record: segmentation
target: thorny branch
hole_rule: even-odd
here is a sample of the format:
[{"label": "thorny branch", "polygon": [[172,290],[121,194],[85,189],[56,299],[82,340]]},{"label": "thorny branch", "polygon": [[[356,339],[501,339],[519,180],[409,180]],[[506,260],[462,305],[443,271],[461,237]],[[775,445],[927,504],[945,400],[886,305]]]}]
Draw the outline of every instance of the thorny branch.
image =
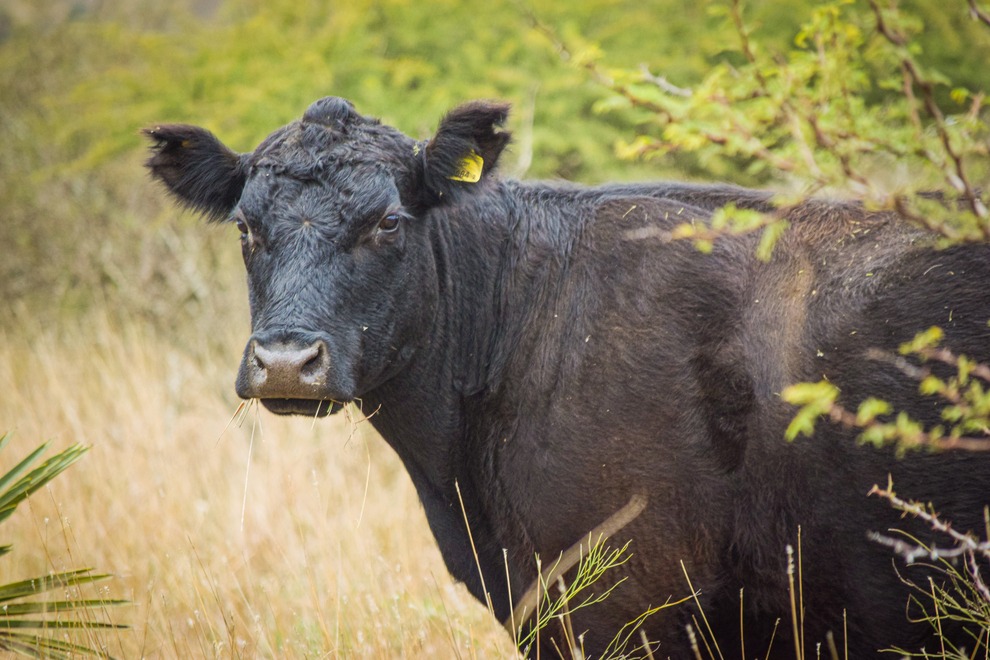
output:
[{"label": "thorny branch", "polygon": [[[918,502],[909,502],[897,497],[889,483],[885,490],[874,484],[868,495],[877,495],[889,501],[893,508],[926,522],[934,531],[946,534],[955,541],[955,547],[949,549],[917,545],[877,533],[870,534],[870,539],[890,548],[910,564],[924,557],[934,561],[941,559],[946,560],[963,557],[968,572],[973,581],[973,586],[984,600],[990,604],[990,590],[981,575],[979,557],[990,561],[990,541],[979,541],[970,533],[961,533],[955,530],[936,513]],[[990,528],[990,509],[984,512],[987,519],[987,527]]]},{"label": "thorny branch", "polygon": [[693,93],[692,89],[679,87],[669,82],[665,76],[655,76],[644,63],[640,67],[640,72],[643,79],[657,86],[666,93],[679,97],[689,98]]}]

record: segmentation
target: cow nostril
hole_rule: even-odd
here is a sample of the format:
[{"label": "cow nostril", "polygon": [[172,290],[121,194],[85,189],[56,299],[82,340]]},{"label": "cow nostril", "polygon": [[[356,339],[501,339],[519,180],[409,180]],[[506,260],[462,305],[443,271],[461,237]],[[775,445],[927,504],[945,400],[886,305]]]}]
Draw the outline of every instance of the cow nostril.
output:
[{"label": "cow nostril", "polygon": [[300,370],[300,374],[303,380],[311,382],[324,379],[329,364],[329,360],[326,347],[323,342],[318,342],[310,347],[310,351],[307,351],[307,356],[310,352],[313,354],[305,361]]}]

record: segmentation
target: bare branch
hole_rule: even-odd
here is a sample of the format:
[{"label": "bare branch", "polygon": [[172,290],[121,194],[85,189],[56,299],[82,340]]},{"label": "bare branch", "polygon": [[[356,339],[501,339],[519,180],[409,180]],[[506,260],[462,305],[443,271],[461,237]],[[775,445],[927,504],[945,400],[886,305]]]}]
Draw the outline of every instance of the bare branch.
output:
[{"label": "bare branch", "polygon": [[[944,348],[924,348],[918,351],[919,355],[926,360],[934,360],[955,367],[959,367],[959,358],[951,350]],[[978,363],[971,367],[969,373],[985,381],[990,382],[990,365]]]},{"label": "bare branch", "polygon": [[644,80],[655,85],[666,93],[676,96],[688,98],[694,93],[690,88],[682,88],[672,84],[663,76],[657,76],[651,73],[649,69],[645,64],[641,64],[640,68],[640,72]]},{"label": "bare branch", "polygon": [[977,5],[976,0],[968,0],[970,11],[970,15],[974,20],[978,20],[990,28],[990,14],[989,14]]},{"label": "bare branch", "polygon": [[[929,511],[927,507],[918,502],[901,500],[894,492],[888,483],[888,488],[884,489],[874,485],[867,495],[877,495],[887,500],[896,509],[924,521],[935,531],[943,533],[951,537],[956,544],[965,550],[990,559],[990,541],[979,542],[971,533],[961,533],[953,529],[950,524],[942,520],[937,513]],[[940,556],[960,556],[962,552],[950,551],[942,551],[935,548],[931,550],[937,554],[932,559],[937,559],[940,553],[956,553],[948,555],[943,554]]]}]

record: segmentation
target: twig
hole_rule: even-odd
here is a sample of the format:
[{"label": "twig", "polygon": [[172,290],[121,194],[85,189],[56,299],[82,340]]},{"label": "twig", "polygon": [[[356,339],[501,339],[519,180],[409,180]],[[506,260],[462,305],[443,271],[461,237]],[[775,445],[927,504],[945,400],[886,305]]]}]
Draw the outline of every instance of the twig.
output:
[{"label": "twig", "polygon": [[976,0],[968,0],[970,11],[970,15],[974,20],[978,20],[990,28],[990,15],[978,6]]},{"label": "twig", "polygon": [[687,98],[692,97],[693,91],[689,88],[685,88],[679,87],[669,82],[665,76],[657,76],[651,73],[646,64],[640,64],[640,72],[644,80],[655,85],[666,93],[676,96]]},{"label": "twig", "polygon": [[[944,348],[923,348],[918,351],[919,355],[926,360],[934,360],[955,367],[959,367],[959,358],[951,350]],[[990,382],[990,365],[978,363],[970,368],[969,373],[987,382]]]},{"label": "twig", "polygon": [[978,542],[971,533],[961,533],[953,529],[950,524],[945,522],[935,513],[931,512],[924,506],[917,502],[901,500],[893,491],[889,482],[888,487],[884,489],[875,484],[867,495],[877,495],[887,500],[896,509],[926,522],[934,531],[943,533],[951,537],[960,549],[946,550],[933,548],[911,558],[902,552],[908,544],[876,534],[878,542],[893,548],[910,562],[921,556],[927,555],[934,560],[940,557],[959,557],[967,551],[990,559],[990,541]]}]

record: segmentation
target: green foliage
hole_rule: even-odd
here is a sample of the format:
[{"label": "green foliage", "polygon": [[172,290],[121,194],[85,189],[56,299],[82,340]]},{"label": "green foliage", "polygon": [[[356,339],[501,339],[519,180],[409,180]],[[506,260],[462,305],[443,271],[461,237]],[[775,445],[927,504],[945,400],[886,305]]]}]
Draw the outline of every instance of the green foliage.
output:
[{"label": "green foliage", "polygon": [[[53,632],[77,629],[122,628],[119,624],[107,623],[93,619],[93,615],[107,607],[120,604],[126,601],[103,599],[71,599],[40,601],[24,600],[55,590],[61,590],[67,593],[79,586],[107,579],[109,575],[93,573],[89,568],[59,572],[0,586],[0,650],[36,657],[55,658],[67,658],[79,655],[106,655],[86,646],[53,637]],[[31,494],[43,487],[82,456],[88,448],[75,444],[29,470],[48,447],[47,443],[39,447],[0,478],[0,522],[7,519]],[[8,432],[0,436],[0,451],[6,447],[11,437]],[[11,551],[11,545],[0,547],[0,555]]]},{"label": "green foliage", "polygon": [[757,232],[761,232],[756,252],[757,258],[767,263],[770,259],[775,244],[790,225],[785,219],[762,213],[749,209],[740,209],[731,203],[713,212],[709,224],[700,224],[694,221],[678,225],[671,233],[671,238],[675,240],[690,239],[698,250],[707,255],[714,248],[714,241],[723,236],[731,234],[736,235]]},{"label": "green foliage", "polygon": [[[955,242],[990,239],[990,212],[980,192],[989,180],[987,104],[983,90],[966,85],[985,83],[964,70],[941,71],[928,64],[926,48],[940,54],[939,63],[948,64],[945,45],[936,41],[933,26],[926,21],[936,9],[839,0],[813,7],[786,50],[778,42],[757,39],[761,32],[751,27],[739,0],[712,8],[736,29],[736,57],[726,57],[689,88],[672,85],[668,78],[643,70],[615,72],[611,107],[644,113],[644,130],[621,146],[623,155],[650,158],[690,153],[702,168],[715,175],[738,172],[754,182],[785,179],[795,194],[779,196],[782,203],[825,190],[837,190],[857,197],[873,208],[891,209]],[[973,40],[954,38],[959,47],[986,53],[990,45],[990,24],[978,26]],[[946,191],[940,200],[918,194],[931,188]],[[965,85],[954,81],[950,73],[966,79]],[[967,11],[961,5],[956,12],[963,17]],[[947,8],[938,7],[939,14],[951,13]]]},{"label": "green foliage", "polygon": [[[596,60],[585,64],[612,90],[607,109],[634,114],[643,120],[638,134],[620,144],[621,155],[648,159],[691,156],[710,176],[733,172],[740,180],[773,181],[792,192],[776,195],[781,207],[822,191],[855,197],[871,208],[891,210],[942,237],[944,243],[990,241],[990,213],[983,195],[990,182],[990,131],[984,81],[957,63],[971,60],[956,48],[985,53],[990,52],[990,15],[974,1],[953,11],[906,2],[836,0],[807,9],[787,48],[751,24],[752,12],[736,0],[711,8],[735,34],[735,46],[689,87],[646,69],[605,71]],[[850,413],[838,403],[839,391],[828,382],[798,384],[783,391],[783,399],[800,408],[785,433],[788,439],[812,434],[819,416],[861,431],[859,441],[876,446],[894,445],[900,453],[913,448],[990,448],[990,368],[936,347],[942,333],[935,327],[900,349],[920,362],[940,362],[956,372],[944,379],[928,367],[882,355],[919,383],[919,393],[942,400],[942,424],[928,428],[885,402],[881,391]],[[672,239],[690,239],[700,252],[710,252],[719,236],[762,231],[756,256],[769,261],[775,243],[789,228],[783,220],[729,206],[716,212],[709,224],[687,223],[672,231]],[[938,31],[951,29],[968,37],[950,46],[937,38]]]},{"label": "green foliage", "polygon": [[[249,150],[276,127],[299,117],[310,102],[327,94],[349,97],[362,112],[376,115],[417,137],[430,135],[444,111],[471,97],[497,97],[513,101],[514,146],[502,159],[507,173],[594,181],[656,178],[657,164],[622,162],[613,156],[613,143],[633,129],[636,117],[600,116],[593,107],[605,92],[589,80],[585,70],[564,61],[545,32],[534,26],[534,17],[580,44],[581,58],[605,51],[618,58],[700,76],[707,63],[701,51],[683,46],[696,40],[714,47],[713,22],[696,3],[595,0],[566,4],[548,2],[412,3],[405,0],[362,0],[346,3],[288,0],[157,3],[145,0],[123,3],[15,0],[0,7],[0,136],[5,148],[0,164],[1,242],[9,248],[0,262],[0,295],[13,306],[24,304],[32,317],[73,316],[99,301],[170,327],[196,327],[198,317],[230,316],[240,309],[214,309],[217,302],[242,298],[217,294],[210,304],[203,303],[209,289],[239,286],[235,251],[221,247],[222,234],[175,224],[176,212],[147,181],[141,166],[145,151],[138,129],[162,121],[197,123],[214,131],[234,149]],[[650,24],[649,46],[644,48],[642,26]],[[13,322],[9,315],[0,315],[0,325]]]},{"label": "green foliage", "polygon": [[[860,431],[859,442],[877,447],[894,446],[899,453],[917,449],[940,450],[959,448],[974,450],[990,450],[990,367],[953,353],[940,345],[943,334],[939,328],[934,327],[920,333],[900,347],[900,356],[911,357],[914,361],[876,351],[871,354],[872,359],[891,362],[908,377],[916,380],[920,394],[940,400],[942,424],[927,428],[903,411],[896,411],[882,396],[882,392],[861,402],[854,414],[838,403],[839,389],[826,381],[792,385],[782,392],[782,399],[799,408],[785,433],[791,441],[799,435],[811,436],[818,418],[827,415],[832,421]],[[951,370],[948,376],[940,376],[930,365],[940,365]]]},{"label": "green foliage", "polygon": [[[605,601],[624,582],[626,577],[614,582],[606,588],[602,587],[603,581],[610,572],[626,563],[631,557],[628,542],[619,548],[608,548],[605,538],[599,538],[582,556],[578,563],[574,579],[568,586],[560,576],[554,584],[548,583],[544,576],[555,573],[554,566],[545,572],[538,557],[537,566],[540,576],[540,595],[536,611],[531,618],[533,625],[526,627],[520,622],[520,631],[516,636],[516,646],[525,654],[530,647],[538,642],[540,632],[550,625],[562,624],[570,645],[571,657],[579,658],[584,657],[581,641],[580,631],[574,631],[571,626],[571,615],[580,609],[592,607]],[[634,637],[647,619],[661,610],[682,603],[669,601],[659,606],[651,607],[617,631],[602,655],[603,658],[624,658],[649,657],[653,647],[648,640],[639,640]]]},{"label": "green foliage", "polygon": [[[578,610],[603,602],[625,579],[619,580],[604,590],[593,590],[592,587],[610,571],[626,563],[630,556],[628,552],[628,543],[617,549],[609,549],[600,538],[599,542],[591,546],[578,564],[575,577],[571,585],[565,585],[562,579],[555,585],[548,584],[541,578],[540,590],[543,596],[538,603],[538,610],[532,617],[536,623],[517,639],[517,648],[526,649],[536,641],[539,631],[546,627],[552,620],[562,618]],[[543,572],[541,563],[538,558],[537,563],[538,573],[542,576]]]}]

